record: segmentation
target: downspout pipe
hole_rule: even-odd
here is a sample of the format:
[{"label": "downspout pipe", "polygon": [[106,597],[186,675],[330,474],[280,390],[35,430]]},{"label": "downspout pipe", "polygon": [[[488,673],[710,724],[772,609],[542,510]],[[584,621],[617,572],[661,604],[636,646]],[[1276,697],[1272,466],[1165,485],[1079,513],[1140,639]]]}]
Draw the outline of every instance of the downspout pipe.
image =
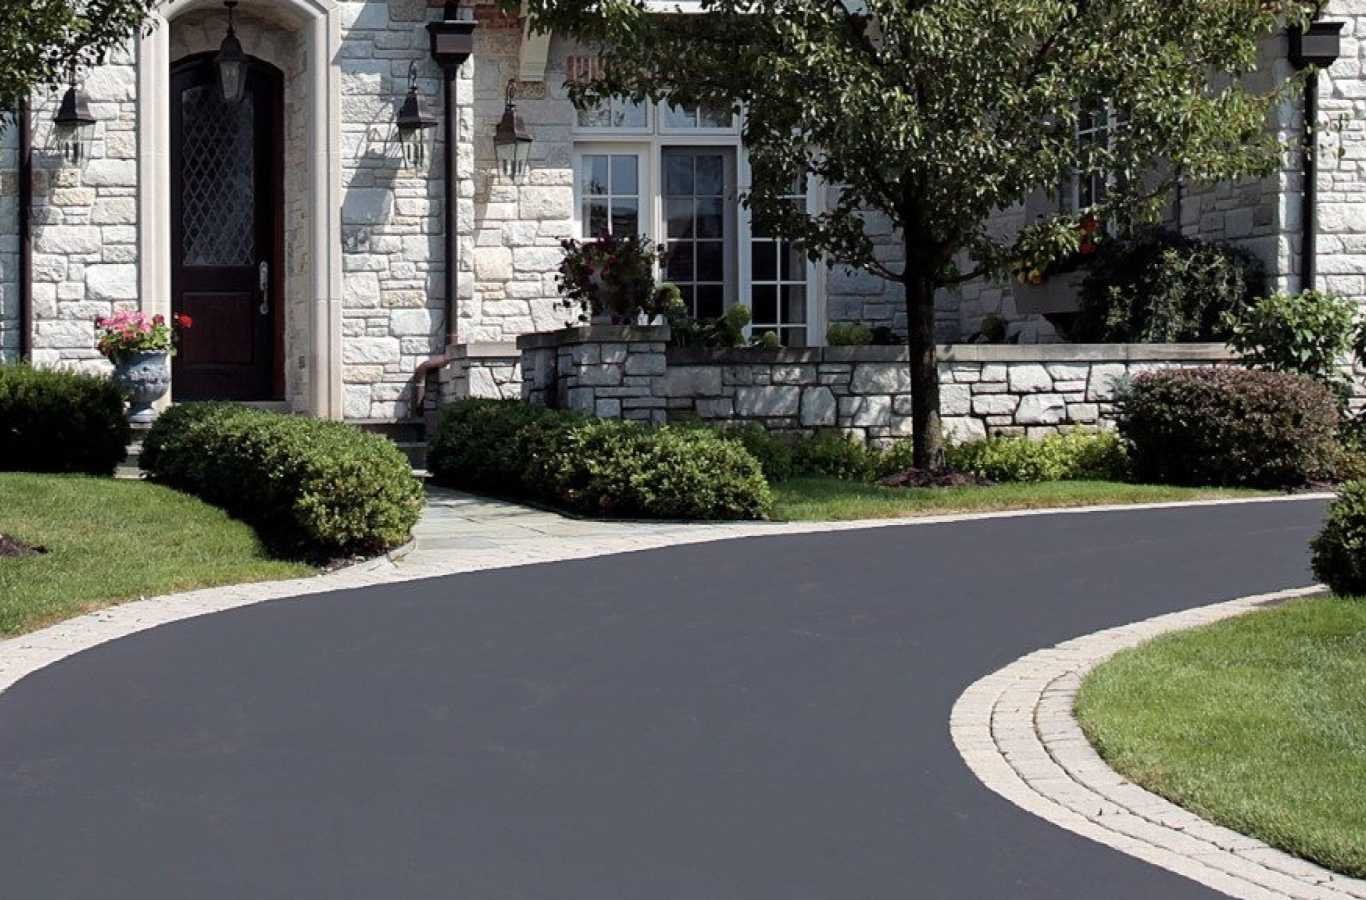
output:
[{"label": "downspout pipe", "polygon": [[1315,290],[1317,282],[1317,219],[1316,214],[1318,198],[1317,183],[1317,142],[1318,138],[1317,119],[1317,101],[1319,82],[1318,69],[1311,69],[1305,81],[1303,103],[1304,138],[1302,166],[1301,243],[1301,290]]},{"label": "downspout pipe", "polygon": [[458,341],[459,244],[458,223],[459,141],[458,81],[460,69],[472,52],[472,34],[477,22],[455,3],[446,3],[442,20],[428,24],[432,56],[442,68],[446,152],[444,180],[444,250],[446,275],[443,307],[445,323],[444,350],[419,364],[414,371],[413,418],[422,418],[425,406],[427,377],[450,363],[450,348]]},{"label": "downspout pipe", "polygon": [[1289,60],[1298,71],[1308,69],[1304,85],[1302,120],[1303,124],[1302,145],[1301,269],[1301,290],[1314,290],[1317,282],[1317,151],[1318,129],[1317,124],[1319,79],[1318,72],[1332,65],[1340,56],[1340,33],[1346,23],[1338,21],[1314,21],[1305,28],[1292,28],[1289,33]]},{"label": "downspout pipe", "polygon": [[23,96],[19,102],[17,126],[19,130],[18,187],[19,273],[18,291],[19,319],[19,357],[26,361],[31,359],[33,326],[32,233],[32,196],[33,178],[32,113],[29,97]]}]

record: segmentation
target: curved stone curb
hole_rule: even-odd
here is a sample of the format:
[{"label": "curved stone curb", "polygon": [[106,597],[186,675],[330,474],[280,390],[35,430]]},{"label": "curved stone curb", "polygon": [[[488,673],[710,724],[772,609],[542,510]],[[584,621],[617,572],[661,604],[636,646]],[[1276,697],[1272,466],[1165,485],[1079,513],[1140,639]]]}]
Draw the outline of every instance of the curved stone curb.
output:
[{"label": "curved stone curb", "polygon": [[1298,501],[1330,498],[1332,494],[1299,495],[995,512],[839,522],[776,523],[754,522],[700,523],[617,523],[620,527],[572,538],[550,533],[533,543],[454,551],[423,548],[422,523],[415,530],[416,540],[385,556],[322,575],[276,582],[262,582],[209,588],[127,602],[82,615],[18,637],[0,640],[0,693],[32,672],[99,644],[171,622],[266,601],[301,598],[320,593],[419,579],[540,563],[555,562],[735,538],[818,533],[882,527],[906,527],[1024,516],[1078,514]]},{"label": "curved stone curb", "polygon": [[1049,822],[1233,896],[1250,900],[1365,900],[1366,882],[1340,875],[1207,821],[1125,780],[1102,760],[1085,737],[1071,710],[1085,674],[1115,653],[1171,631],[1203,625],[1289,599],[1323,592],[1319,586],[1248,597],[1167,615],[1081,637],[1033,653],[972,684],[955,704],[950,719],[951,737],[969,768],[989,789]]}]

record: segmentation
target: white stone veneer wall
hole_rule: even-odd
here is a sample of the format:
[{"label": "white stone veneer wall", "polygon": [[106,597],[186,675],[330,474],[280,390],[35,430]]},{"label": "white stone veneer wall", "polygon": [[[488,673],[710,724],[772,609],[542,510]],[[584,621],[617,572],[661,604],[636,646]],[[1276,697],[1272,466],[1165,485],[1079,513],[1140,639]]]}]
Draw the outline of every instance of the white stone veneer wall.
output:
[{"label": "white stone veneer wall", "polygon": [[60,92],[36,94],[33,101],[33,303],[32,361],[37,365],[67,364],[102,372],[108,365],[95,349],[95,317],[109,315],[117,308],[138,308],[137,253],[136,78],[130,50],[114,53],[110,63],[90,73],[83,84],[97,123],[89,160],[81,167],[64,166],[53,140],[51,121],[61,97]]},{"label": "white stone veneer wall", "polygon": [[[410,63],[417,63],[419,91],[430,115],[443,118],[442,74],[430,55],[426,22],[440,15],[423,0],[373,0],[342,3],[342,174],[343,309],[342,346],[345,417],[349,419],[395,420],[410,417],[416,366],[444,349],[445,238],[444,233],[445,126],[433,129],[433,153],[421,171],[404,171],[392,151],[393,122],[407,89]],[[460,124],[469,133],[470,62],[459,78]]]},{"label": "white stone veneer wall", "polygon": [[0,363],[13,361],[19,354],[21,321],[19,307],[20,273],[19,269],[18,144],[17,118],[6,116],[0,119]]},{"label": "white stone veneer wall", "polygon": [[[1321,131],[1318,186],[1318,260],[1319,286],[1366,304],[1366,77],[1366,4],[1360,0],[1330,0],[1324,18],[1344,22],[1340,60],[1320,77],[1319,99]],[[1296,204],[1286,220],[1296,226],[1294,249],[1298,252],[1299,193],[1298,180],[1289,195]],[[1341,119],[1341,132],[1328,124]]]},{"label": "white stone veneer wall", "polygon": [[518,20],[481,6],[477,14],[481,23],[475,39],[474,112],[478,127],[473,137],[474,192],[472,209],[474,246],[470,261],[473,280],[468,298],[461,303],[460,339],[473,342],[510,342],[522,334],[562,327],[567,317],[560,304],[554,277],[562,256],[560,241],[573,234],[572,126],[576,115],[564,89],[565,60],[573,45],[555,37],[544,82],[520,84],[517,109],[535,138],[530,170],[523,182],[512,184],[497,176],[492,130],[503,113],[507,80],[517,77],[521,29]]}]

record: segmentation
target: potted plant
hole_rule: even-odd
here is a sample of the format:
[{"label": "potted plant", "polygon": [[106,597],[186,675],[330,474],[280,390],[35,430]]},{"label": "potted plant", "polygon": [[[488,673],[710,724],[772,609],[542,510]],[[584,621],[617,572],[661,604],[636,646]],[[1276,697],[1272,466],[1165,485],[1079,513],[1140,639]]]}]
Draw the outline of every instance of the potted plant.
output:
[{"label": "potted plant", "polygon": [[121,388],[130,403],[129,422],[136,425],[148,425],[155,419],[153,404],[169,390],[171,381],[169,358],[175,351],[176,329],[189,329],[192,325],[191,317],[181,314],[174,316],[174,329],[161,314],[149,317],[138,311],[121,311],[112,316],[95,319],[100,332],[97,345],[100,352],[114,364],[112,381]]},{"label": "potted plant", "polygon": [[1017,313],[1050,316],[1077,313],[1080,309],[1080,286],[1085,277],[1085,265],[1104,235],[1096,216],[1087,213],[1076,222],[1050,222],[1031,227],[1022,234],[1017,245],[1022,254],[1011,266],[1015,279],[1012,292]]},{"label": "potted plant", "polygon": [[557,279],[565,307],[578,310],[578,324],[587,324],[591,321],[605,321],[615,324],[631,324],[642,311],[651,316],[663,311],[656,308],[655,266],[660,257],[659,249],[647,239],[634,235],[621,236],[605,234],[591,241],[563,240],[562,245],[565,254],[560,266]]}]

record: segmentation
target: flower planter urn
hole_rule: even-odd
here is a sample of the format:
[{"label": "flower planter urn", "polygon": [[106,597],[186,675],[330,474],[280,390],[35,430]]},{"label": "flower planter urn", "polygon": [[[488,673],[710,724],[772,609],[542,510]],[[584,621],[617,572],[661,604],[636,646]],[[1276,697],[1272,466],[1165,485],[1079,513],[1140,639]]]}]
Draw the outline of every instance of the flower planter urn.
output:
[{"label": "flower planter urn", "polygon": [[122,353],[115,362],[112,380],[124,393],[130,404],[128,419],[130,423],[137,425],[150,425],[157,416],[152,405],[168,392],[171,382],[169,354],[166,350]]}]

